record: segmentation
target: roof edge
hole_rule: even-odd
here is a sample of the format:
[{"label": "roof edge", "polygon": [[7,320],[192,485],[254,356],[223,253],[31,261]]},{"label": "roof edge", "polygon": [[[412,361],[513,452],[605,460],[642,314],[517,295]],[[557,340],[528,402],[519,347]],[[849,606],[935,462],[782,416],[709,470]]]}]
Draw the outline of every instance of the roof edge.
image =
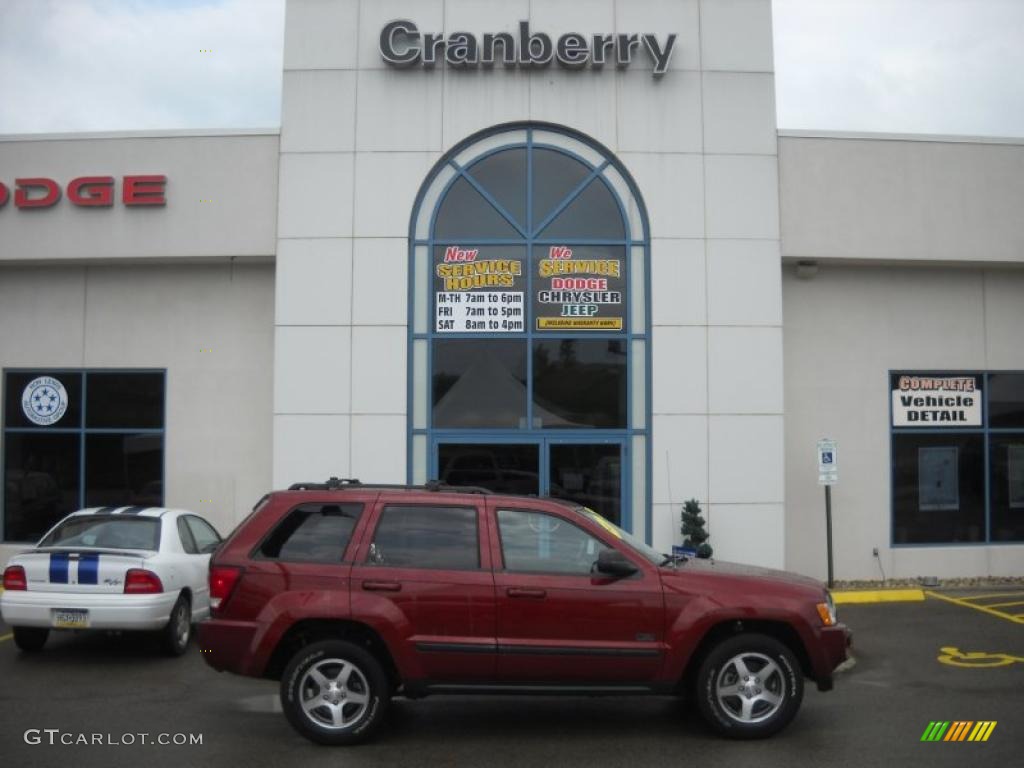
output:
[{"label": "roof edge", "polygon": [[817,130],[801,129],[778,129],[778,138],[817,138],[834,139],[946,143],[1024,145],[1024,137],[1011,137],[899,133]]},{"label": "roof edge", "polygon": [[187,129],[141,130],[53,133],[0,134],[0,142],[53,141],[96,140],[140,138],[175,138],[208,137],[259,136],[280,136],[280,127],[266,128],[216,129]]}]

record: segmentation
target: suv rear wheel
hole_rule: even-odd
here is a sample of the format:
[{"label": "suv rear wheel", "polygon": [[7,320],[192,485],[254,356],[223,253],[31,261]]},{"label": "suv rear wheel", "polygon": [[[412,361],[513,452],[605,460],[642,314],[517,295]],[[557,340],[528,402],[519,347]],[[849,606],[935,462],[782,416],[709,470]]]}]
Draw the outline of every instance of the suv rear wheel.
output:
[{"label": "suv rear wheel", "polygon": [[345,641],[329,640],[311,644],[297,652],[285,669],[281,682],[280,697],[285,715],[294,728],[305,737],[316,743],[332,745],[356,744],[369,738],[382,720],[390,695],[388,679],[380,663],[363,648]]},{"label": "suv rear wheel", "polygon": [[696,681],[696,701],[702,716],[716,731],[731,738],[746,739],[767,737],[781,730],[793,719],[801,704],[803,693],[803,678],[799,663],[790,649],[772,637],[758,634],[741,634],[723,641],[713,648],[701,664]]}]

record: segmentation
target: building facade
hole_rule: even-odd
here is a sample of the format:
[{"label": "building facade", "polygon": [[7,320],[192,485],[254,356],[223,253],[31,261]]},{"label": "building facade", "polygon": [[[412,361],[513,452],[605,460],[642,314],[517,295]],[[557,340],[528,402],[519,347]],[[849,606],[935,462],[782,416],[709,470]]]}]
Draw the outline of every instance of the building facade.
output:
[{"label": "building facade", "polygon": [[665,550],[681,542],[678,514],[685,498],[702,502],[717,558],[825,575],[824,511],[814,452],[819,437],[837,440],[840,481],[833,489],[837,578],[1024,573],[1024,348],[1014,339],[1024,319],[1023,147],[1013,142],[781,134],[776,130],[770,1],[289,0],[287,7],[280,133],[3,137],[0,146],[0,347],[4,411],[3,558],[76,506],[165,503],[196,509],[228,531],[269,488],[335,476],[398,483],[432,480],[577,499]]}]

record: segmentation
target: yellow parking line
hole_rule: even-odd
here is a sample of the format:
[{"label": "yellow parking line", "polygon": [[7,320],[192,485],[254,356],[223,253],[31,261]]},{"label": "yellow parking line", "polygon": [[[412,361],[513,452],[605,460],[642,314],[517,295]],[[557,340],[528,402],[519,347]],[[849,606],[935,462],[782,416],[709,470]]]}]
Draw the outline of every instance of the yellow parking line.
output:
[{"label": "yellow parking line", "polygon": [[985,607],[992,608],[1000,608],[1024,605],[1024,601],[1013,601],[1015,602],[995,603],[984,603]]},{"label": "yellow parking line", "polygon": [[1024,591],[1014,591],[1012,592],[1005,592],[980,595],[968,595],[958,596],[959,599],[971,601],[996,598],[1020,596],[1024,596]]},{"label": "yellow parking line", "polygon": [[835,604],[854,604],[888,602],[924,601],[924,592],[919,589],[891,589],[889,590],[864,590],[836,591],[832,593]]},{"label": "yellow parking line", "polygon": [[1014,615],[989,608],[986,606],[976,604],[964,599],[951,597],[926,590],[925,594],[929,597],[942,600],[951,603],[983,612],[1009,621],[1015,623],[1024,624],[1024,614],[1020,615]]},{"label": "yellow parking line", "polygon": [[13,633],[9,633],[0,637],[0,642],[2,642],[12,638],[13,637]]}]

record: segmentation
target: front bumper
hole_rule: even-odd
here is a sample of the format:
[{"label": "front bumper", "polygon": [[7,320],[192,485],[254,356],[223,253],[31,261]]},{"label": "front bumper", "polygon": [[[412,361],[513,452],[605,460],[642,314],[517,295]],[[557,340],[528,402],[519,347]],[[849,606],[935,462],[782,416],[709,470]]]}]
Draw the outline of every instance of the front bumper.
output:
[{"label": "front bumper", "polygon": [[845,624],[839,623],[834,626],[824,628],[820,630],[817,648],[817,652],[812,659],[818,690],[827,691],[833,689],[833,671],[844,661],[848,658],[847,650],[852,644],[852,632]]},{"label": "front bumper", "polygon": [[163,593],[151,595],[71,593],[63,592],[42,592],[30,591],[6,591],[0,594],[0,612],[5,623],[13,627],[38,627],[53,628],[53,609],[87,610],[89,618],[88,629],[107,630],[155,630],[166,626],[177,597],[177,593]]}]

